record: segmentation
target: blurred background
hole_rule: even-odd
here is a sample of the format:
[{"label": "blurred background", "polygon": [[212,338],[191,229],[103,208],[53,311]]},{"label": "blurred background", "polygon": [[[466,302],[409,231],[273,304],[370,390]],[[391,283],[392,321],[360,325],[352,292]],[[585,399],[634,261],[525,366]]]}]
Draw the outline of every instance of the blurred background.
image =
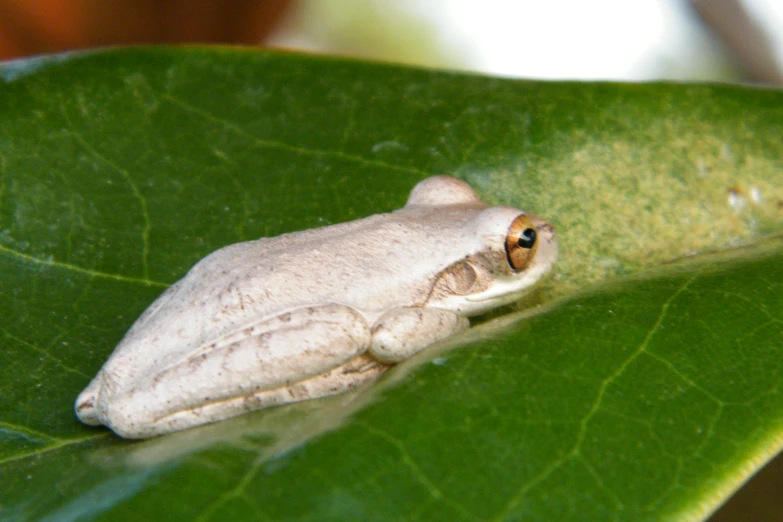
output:
[{"label": "blurred background", "polygon": [[[482,72],[498,76],[552,79],[643,81],[657,80],[742,82],[783,86],[783,0],[482,0],[185,0],[0,0],[0,60],[110,45],[196,43],[234,44],[303,50],[431,67]],[[709,520],[713,521],[783,521],[783,458],[778,457]]]},{"label": "blurred background", "polygon": [[482,0],[211,0],[78,0],[0,0],[0,60],[108,45],[156,43],[212,43],[256,45],[362,57],[432,67],[477,71],[494,75],[545,79],[678,80],[738,81],[782,85],[781,62],[783,54],[783,0],[567,0]]}]

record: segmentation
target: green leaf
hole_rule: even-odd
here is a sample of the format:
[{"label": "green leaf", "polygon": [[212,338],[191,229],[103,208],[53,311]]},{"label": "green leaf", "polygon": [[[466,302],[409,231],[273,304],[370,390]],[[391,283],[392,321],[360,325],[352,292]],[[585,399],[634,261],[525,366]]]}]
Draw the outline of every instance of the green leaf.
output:
[{"label": "green leaf", "polygon": [[[233,49],[118,49],[9,63],[0,68],[0,516],[3,520],[132,520],[152,516],[175,520],[454,520],[699,520],[780,449],[783,438],[783,247],[778,237],[783,222],[783,94],[778,91],[725,86],[550,83],[495,79],[324,58]],[[144,442],[122,441],[106,430],[83,426],[74,417],[72,403],[140,312],[201,257],[228,243],[349,220],[400,207],[417,180],[438,173],[456,174],[474,185],[488,201],[529,209],[557,225],[562,257],[540,296],[543,307],[501,315],[387,373],[377,384],[346,395],[273,409]],[[758,243],[726,255],[708,253]],[[670,262],[697,253],[693,262]]]}]

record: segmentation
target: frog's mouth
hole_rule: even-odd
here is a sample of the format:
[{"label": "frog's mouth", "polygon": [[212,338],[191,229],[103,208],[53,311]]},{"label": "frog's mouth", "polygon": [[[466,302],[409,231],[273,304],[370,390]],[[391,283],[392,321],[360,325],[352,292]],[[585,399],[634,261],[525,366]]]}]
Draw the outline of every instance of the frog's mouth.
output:
[{"label": "frog's mouth", "polygon": [[478,294],[463,296],[466,305],[464,310],[469,310],[471,314],[476,313],[480,313],[512,302],[517,300],[534,288],[543,275],[549,270],[550,266],[542,265],[529,270],[522,278],[498,278],[490,288]]},{"label": "frog's mouth", "polygon": [[551,265],[544,264],[528,269],[524,276],[497,278],[491,286],[482,292],[471,295],[453,295],[436,303],[431,304],[435,307],[452,311],[463,316],[472,316],[481,314],[518,300],[535,287],[535,283],[548,271]]}]

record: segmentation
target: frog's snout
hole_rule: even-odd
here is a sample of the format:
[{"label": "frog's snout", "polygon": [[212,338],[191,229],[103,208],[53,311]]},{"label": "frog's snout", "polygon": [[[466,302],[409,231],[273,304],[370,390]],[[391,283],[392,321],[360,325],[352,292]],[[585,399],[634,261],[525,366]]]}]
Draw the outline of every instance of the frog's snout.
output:
[{"label": "frog's snout", "polygon": [[554,226],[547,222],[543,221],[536,221],[535,224],[536,228],[539,233],[543,233],[545,235],[553,238],[556,235]]}]

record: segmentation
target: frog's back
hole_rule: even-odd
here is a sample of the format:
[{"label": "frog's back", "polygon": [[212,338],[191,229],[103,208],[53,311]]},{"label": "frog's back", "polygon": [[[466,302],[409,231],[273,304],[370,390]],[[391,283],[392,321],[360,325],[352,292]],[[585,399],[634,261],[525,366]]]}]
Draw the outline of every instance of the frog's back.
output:
[{"label": "frog's back", "polygon": [[400,306],[415,306],[424,302],[432,284],[433,266],[455,254],[449,251],[465,247],[444,231],[455,229],[472,215],[463,209],[452,212],[432,212],[423,218],[421,209],[405,209],[391,214],[380,214],[356,221],[227,246],[206,257],[157,299],[126,334],[107,365],[121,382],[145,373],[147,367],[157,368],[181,361],[200,348],[256,323],[299,307],[336,303],[356,308],[371,324],[383,311]]}]

